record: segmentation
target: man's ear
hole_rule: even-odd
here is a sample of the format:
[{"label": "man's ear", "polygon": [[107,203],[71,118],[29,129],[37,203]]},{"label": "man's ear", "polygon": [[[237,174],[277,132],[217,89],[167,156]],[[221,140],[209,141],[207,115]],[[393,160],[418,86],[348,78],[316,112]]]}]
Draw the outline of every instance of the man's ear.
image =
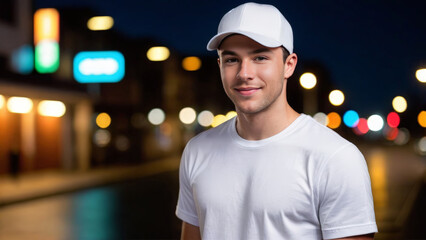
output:
[{"label": "man's ear", "polygon": [[287,57],[285,62],[284,65],[284,78],[286,79],[290,78],[293,74],[295,70],[297,63],[298,58],[296,54],[294,52]]},{"label": "man's ear", "polygon": [[217,49],[217,56],[218,54],[217,62],[220,68],[220,51],[221,50]]}]

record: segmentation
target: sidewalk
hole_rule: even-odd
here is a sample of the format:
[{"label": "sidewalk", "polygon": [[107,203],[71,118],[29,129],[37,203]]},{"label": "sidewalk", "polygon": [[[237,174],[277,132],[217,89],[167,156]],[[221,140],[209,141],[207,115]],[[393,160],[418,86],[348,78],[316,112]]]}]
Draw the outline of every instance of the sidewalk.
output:
[{"label": "sidewalk", "polygon": [[16,179],[9,176],[0,176],[0,207],[23,201],[39,198],[52,195],[74,191],[81,189],[93,187],[121,181],[134,179],[140,177],[153,175],[164,172],[177,170],[179,166],[179,158],[168,158],[168,159],[152,161],[144,164],[127,166],[117,166],[78,172],[78,171],[69,172],[63,171],[51,171],[23,174]]}]

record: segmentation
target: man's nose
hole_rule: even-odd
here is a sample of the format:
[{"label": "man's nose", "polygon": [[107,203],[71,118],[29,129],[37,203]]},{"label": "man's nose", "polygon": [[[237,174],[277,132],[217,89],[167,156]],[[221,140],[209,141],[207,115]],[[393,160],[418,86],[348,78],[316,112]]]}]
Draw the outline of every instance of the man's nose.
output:
[{"label": "man's nose", "polygon": [[237,77],[242,80],[250,80],[254,78],[254,76],[255,70],[252,62],[248,60],[242,60],[241,63],[239,71]]}]

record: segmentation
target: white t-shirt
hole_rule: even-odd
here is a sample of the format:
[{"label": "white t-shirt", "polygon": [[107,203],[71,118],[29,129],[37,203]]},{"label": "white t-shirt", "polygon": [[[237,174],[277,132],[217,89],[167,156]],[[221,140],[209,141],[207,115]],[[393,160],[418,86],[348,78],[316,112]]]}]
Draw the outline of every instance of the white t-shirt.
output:
[{"label": "white t-shirt", "polygon": [[249,141],[242,138],[236,133],[235,118],[215,128],[204,132],[190,140],[183,153],[180,168],[180,188],[176,214],[183,221],[200,227],[201,235],[204,240],[270,239],[275,240],[307,239],[312,240],[337,238],[377,232],[370,181],[365,159],[356,147],[333,131],[322,125],[309,116],[302,114],[291,125],[281,132],[269,138],[257,141]]}]

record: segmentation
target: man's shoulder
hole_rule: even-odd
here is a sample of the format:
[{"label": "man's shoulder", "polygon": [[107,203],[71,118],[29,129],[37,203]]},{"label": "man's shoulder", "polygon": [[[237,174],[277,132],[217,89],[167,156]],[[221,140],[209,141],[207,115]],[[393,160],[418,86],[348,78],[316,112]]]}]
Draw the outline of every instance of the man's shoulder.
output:
[{"label": "man's shoulder", "polygon": [[340,135],[335,131],[323,125],[311,117],[306,115],[306,119],[305,123],[299,132],[303,141],[303,143],[311,147],[320,151],[328,150],[332,151],[344,146],[353,145],[352,143]]},{"label": "man's shoulder", "polygon": [[223,142],[227,140],[230,140],[230,126],[228,126],[234,122],[234,121],[235,120],[231,119],[214,128],[211,128],[198,134],[191,139],[187,144],[188,146],[195,147],[200,146],[200,145],[205,147],[205,143],[213,144],[216,142]]}]

